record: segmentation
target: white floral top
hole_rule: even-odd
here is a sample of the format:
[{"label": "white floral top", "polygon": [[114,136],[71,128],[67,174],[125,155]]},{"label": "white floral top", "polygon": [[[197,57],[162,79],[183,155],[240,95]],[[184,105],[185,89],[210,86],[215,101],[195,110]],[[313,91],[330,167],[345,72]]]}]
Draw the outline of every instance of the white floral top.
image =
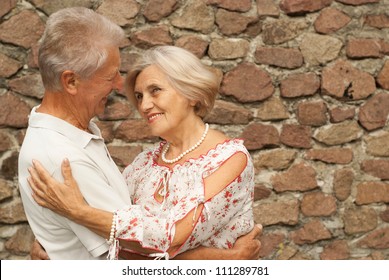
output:
[{"label": "white floral top", "polygon": [[[231,248],[238,237],[247,233],[254,227],[252,208],[254,185],[254,167],[250,156],[241,139],[233,139],[220,144],[214,149],[198,158],[188,160],[182,164],[177,164],[171,168],[157,164],[157,160],[161,152],[164,143],[162,142],[153,150],[143,151],[123,173],[129,187],[134,205],[117,211],[116,240],[138,241],[145,248],[149,248],[160,252],[149,256],[170,258],[167,252],[175,233],[175,223],[185,217],[194,208],[193,220],[196,216],[197,207],[201,204],[205,205],[198,219],[193,221],[194,228],[184,244],[180,248],[170,255],[171,258],[180,253],[201,246],[224,248]],[[236,178],[220,192],[211,199],[204,201],[204,184],[203,180],[217,170],[225,161],[238,152],[243,152],[247,157],[247,165],[240,175]],[[161,194],[165,196],[162,202],[156,198],[157,191]]]}]

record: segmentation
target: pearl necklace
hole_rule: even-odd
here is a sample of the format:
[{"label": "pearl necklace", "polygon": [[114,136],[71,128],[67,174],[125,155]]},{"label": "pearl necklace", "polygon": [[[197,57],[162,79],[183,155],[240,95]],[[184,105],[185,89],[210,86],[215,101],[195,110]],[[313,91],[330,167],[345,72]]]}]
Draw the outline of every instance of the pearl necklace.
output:
[{"label": "pearl necklace", "polygon": [[166,159],[166,154],[169,149],[170,145],[170,143],[168,143],[166,144],[166,148],[162,151],[161,158],[164,163],[166,163],[171,164],[176,162],[183,158],[185,155],[191,152],[201,145],[201,144],[204,140],[208,132],[209,128],[209,126],[207,122],[205,125],[205,129],[203,134],[199,141],[193,146],[182,153],[177,157],[171,160]]}]

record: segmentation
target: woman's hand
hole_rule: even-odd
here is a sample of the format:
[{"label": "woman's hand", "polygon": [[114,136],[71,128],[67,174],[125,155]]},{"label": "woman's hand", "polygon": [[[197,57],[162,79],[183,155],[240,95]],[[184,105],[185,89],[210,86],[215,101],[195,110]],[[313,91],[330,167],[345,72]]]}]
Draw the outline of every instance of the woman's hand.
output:
[{"label": "woman's hand", "polygon": [[28,169],[31,176],[27,179],[32,191],[32,196],[37,203],[41,206],[49,209],[65,217],[72,219],[74,213],[77,213],[81,207],[86,205],[77,183],[73,177],[68,159],[66,159],[62,162],[61,169],[64,180],[64,184],[54,179],[40,163],[39,161],[33,159],[33,166]]}]

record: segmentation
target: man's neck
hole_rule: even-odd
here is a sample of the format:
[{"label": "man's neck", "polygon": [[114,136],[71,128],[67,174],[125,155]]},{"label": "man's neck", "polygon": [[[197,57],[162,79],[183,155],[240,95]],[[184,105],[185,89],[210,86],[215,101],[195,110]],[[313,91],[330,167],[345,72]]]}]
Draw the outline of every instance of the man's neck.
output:
[{"label": "man's neck", "polygon": [[90,119],[82,121],[82,117],[77,114],[79,110],[75,110],[75,106],[72,106],[70,101],[65,99],[67,98],[63,96],[63,93],[58,92],[45,92],[45,94],[41,104],[36,111],[40,113],[43,113],[51,115],[61,119],[80,129],[88,132],[88,128]]}]

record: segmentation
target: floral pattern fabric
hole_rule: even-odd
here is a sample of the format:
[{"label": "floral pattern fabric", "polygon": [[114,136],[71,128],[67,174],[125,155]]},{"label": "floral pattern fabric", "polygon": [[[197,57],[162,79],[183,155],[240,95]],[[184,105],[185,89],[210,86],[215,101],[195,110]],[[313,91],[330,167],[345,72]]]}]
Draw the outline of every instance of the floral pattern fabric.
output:
[{"label": "floral pattern fabric", "polygon": [[[231,248],[238,237],[247,233],[253,228],[254,224],[252,209],[254,185],[254,167],[250,156],[241,139],[232,139],[220,144],[201,157],[190,159],[181,164],[177,164],[170,168],[156,163],[164,143],[162,142],[155,148],[142,153],[123,172],[131,194],[133,205],[117,211],[118,216],[116,230],[116,240],[138,241],[145,248],[149,248],[160,253],[147,255],[149,256],[172,257],[180,253],[201,246],[224,248]],[[204,201],[204,179],[219,169],[230,157],[239,152],[244,153],[247,157],[247,164],[243,171],[221,191],[210,199]],[[175,223],[188,215],[194,209],[193,222],[194,229],[181,247],[169,256],[167,252],[174,237],[175,231]],[[204,205],[199,218],[195,220],[196,213],[200,204]],[[158,192],[163,195],[164,200],[158,200],[156,196]]]}]

